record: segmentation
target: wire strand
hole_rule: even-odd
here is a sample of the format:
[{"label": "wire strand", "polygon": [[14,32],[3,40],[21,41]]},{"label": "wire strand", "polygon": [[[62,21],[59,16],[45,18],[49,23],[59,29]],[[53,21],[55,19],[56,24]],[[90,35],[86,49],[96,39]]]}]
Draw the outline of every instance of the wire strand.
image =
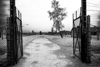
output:
[{"label": "wire strand", "polygon": [[95,25],[89,24],[92,26],[98,27]]},{"label": "wire strand", "polygon": [[8,26],[6,25],[2,27],[0,27],[0,29],[2,29],[6,27]]},{"label": "wire strand", "polygon": [[89,11],[100,11],[100,10],[86,10]]},{"label": "wire strand", "polygon": [[86,5],[90,7],[100,8],[99,6],[96,6]]},{"label": "wire strand", "polygon": [[100,7],[100,5],[88,2],[86,2],[93,5],[98,6]]}]

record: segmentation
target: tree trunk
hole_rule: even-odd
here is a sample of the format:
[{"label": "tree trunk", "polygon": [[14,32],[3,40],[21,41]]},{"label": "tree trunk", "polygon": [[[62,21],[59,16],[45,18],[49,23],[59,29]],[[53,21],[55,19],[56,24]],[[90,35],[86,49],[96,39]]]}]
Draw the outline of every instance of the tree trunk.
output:
[{"label": "tree trunk", "polygon": [[63,34],[61,32],[59,28],[59,32],[62,39],[63,38]]},{"label": "tree trunk", "polygon": [[99,31],[97,29],[97,40],[99,40]]}]

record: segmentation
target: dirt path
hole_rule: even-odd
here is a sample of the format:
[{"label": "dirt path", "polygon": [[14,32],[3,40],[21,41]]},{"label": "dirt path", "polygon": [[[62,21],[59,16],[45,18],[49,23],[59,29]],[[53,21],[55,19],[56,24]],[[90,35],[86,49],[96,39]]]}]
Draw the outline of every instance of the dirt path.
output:
[{"label": "dirt path", "polygon": [[61,49],[58,45],[51,42],[47,39],[45,38],[38,38],[34,40],[30,43],[29,44],[24,51],[24,55],[23,59],[20,60],[18,64],[13,67],[65,67],[66,65],[71,64],[69,60],[65,60],[64,58],[66,57],[62,55],[61,56],[57,56],[57,55],[53,53],[55,51]]},{"label": "dirt path", "polygon": [[47,40],[49,39],[44,37],[39,37],[37,38],[32,41],[25,47],[24,51],[24,55],[22,59],[21,59],[17,65],[13,66],[14,67],[93,67],[88,65],[87,65],[81,62],[79,59],[75,58],[72,57],[72,47],[68,45],[67,44],[72,44],[70,43],[69,42],[71,41],[68,37],[69,41],[65,41],[68,42],[68,43],[65,44],[68,46],[66,46],[62,45],[62,46],[59,44],[55,43],[51,40]]}]

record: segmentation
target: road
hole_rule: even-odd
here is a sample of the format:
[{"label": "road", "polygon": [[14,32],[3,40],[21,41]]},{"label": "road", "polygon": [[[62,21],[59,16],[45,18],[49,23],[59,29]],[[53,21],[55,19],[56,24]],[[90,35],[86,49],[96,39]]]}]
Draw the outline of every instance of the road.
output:
[{"label": "road", "polygon": [[[37,37],[30,42],[24,49],[24,55],[16,65],[12,67],[88,67],[87,65],[82,63],[79,59],[75,58],[72,57],[72,47],[70,46],[63,46],[63,47],[58,44],[56,44],[56,43],[52,41],[47,38],[39,36],[40,37]],[[69,42],[70,42],[70,38],[67,38],[67,41],[65,41],[69,43],[66,43],[66,45],[67,45],[71,44]],[[63,39],[65,40],[64,37]]]},{"label": "road", "polygon": [[57,56],[58,55],[54,54],[54,51],[61,49],[60,46],[59,46],[56,44],[49,41],[48,39],[44,38],[38,38],[36,39],[32,41],[31,40],[31,44],[30,42],[26,48],[25,47],[23,59],[20,60],[18,64],[13,67],[64,67],[69,64],[71,64],[70,60],[66,60],[63,58],[67,58],[63,55]]}]

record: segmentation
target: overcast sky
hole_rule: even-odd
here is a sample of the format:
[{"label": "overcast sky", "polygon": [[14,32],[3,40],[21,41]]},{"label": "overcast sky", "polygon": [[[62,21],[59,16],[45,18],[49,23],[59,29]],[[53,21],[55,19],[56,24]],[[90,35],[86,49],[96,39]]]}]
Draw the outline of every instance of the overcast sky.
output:
[{"label": "overcast sky", "polygon": [[[24,28],[23,26],[23,30],[25,31],[29,31],[33,30],[38,32],[39,31],[45,31],[43,32],[47,31],[51,31],[51,28],[53,24],[53,21],[50,21],[49,17],[49,13],[48,15],[47,11],[52,10],[51,5],[52,0],[16,0],[16,5],[18,9],[19,9],[22,14],[22,19]],[[81,0],[56,0],[60,2],[61,7],[67,8],[66,11],[68,12],[67,16],[62,22],[65,26],[64,30],[71,30],[72,26],[72,13],[73,13],[78,9],[81,7]],[[98,4],[100,3],[99,0],[86,0],[89,2],[93,3]],[[88,14],[92,14],[95,13],[96,15],[96,12],[90,11],[88,11]],[[90,9],[95,9],[97,8],[89,7],[87,8]],[[30,24],[28,25],[25,24]],[[91,5],[90,3],[89,5]],[[93,19],[92,21],[94,21]]]}]

